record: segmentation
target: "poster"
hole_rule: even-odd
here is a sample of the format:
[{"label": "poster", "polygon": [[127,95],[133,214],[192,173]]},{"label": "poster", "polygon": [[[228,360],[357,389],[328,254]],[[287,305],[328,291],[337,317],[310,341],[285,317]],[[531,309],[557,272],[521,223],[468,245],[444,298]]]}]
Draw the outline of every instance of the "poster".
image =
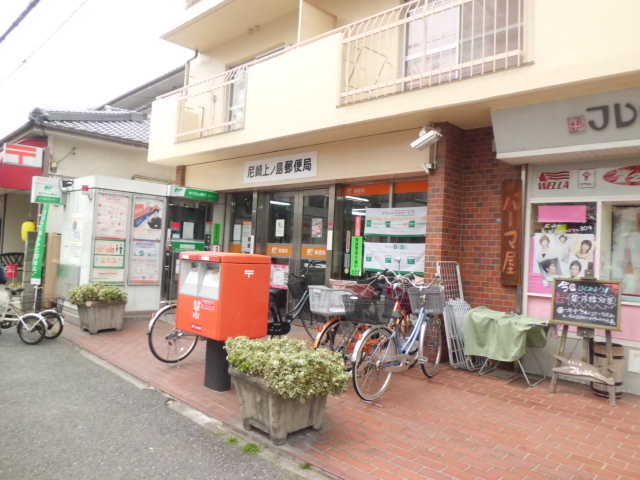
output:
[{"label": "poster", "polygon": [[94,252],[97,255],[124,255],[125,247],[125,240],[100,239],[95,239]]},{"label": "poster", "polygon": [[98,193],[96,200],[95,237],[106,238],[125,239],[127,235],[129,208],[129,197],[125,195]]},{"label": "poster", "polygon": [[133,240],[132,247],[130,264],[129,279],[130,284],[142,283],[146,284],[153,283],[158,283],[160,280],[160,242],[152,241],[147,241]]},{"label": "poster", "polygon": [[383,236],[406,237],[423,237],[426,235],[427,213],[427,206],[423,207],[383,208],[365,208],[366,219],[365,224],[365,236]]},{"label": "poster", "polygon": [[365,242],[364,247],[364,269],[372,271],[382,271],[386,269],[392,270],[398,273],[424,273],[425,247],[425,243],[379,243]]},{"label": "poster", "polygon": [[275,237],[280,238],[284,236],[285,226],[285,220],[283,219],[276,219],[275,222]]},{"label": "poster", "polygon": [[164,201],[157,199],[140,198],[136,197],[134,205],[133,234],[133,238],[138,239],[161,240],[163,219],[163,211]]},{"label": "poster", "polygon": [[287,289],[289,272],[289,265],[279,264],[271,264],[270,284],[271,288]]},{"label": "poster", "polygon": [[311,238],[322,238],[323,236],[323,218],[312,218],[311,221]]},{"label": "poster", "polygon": [[92,270],[91,281],[109,284],[124,284],[124,268],[93,268]]}]

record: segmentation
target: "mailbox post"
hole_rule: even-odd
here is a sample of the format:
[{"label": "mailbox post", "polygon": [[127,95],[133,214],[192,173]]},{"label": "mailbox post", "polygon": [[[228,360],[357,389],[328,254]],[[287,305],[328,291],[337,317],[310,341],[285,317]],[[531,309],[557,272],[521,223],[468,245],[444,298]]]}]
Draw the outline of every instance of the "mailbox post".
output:
[{"label": "mailbox post", "polygon": [[269,303],[270,257],[262,255],[196,251],[180,253],[180,276],[178,288],[177,325],[179,329],[199,335],[207,339],[207,344],[204,385],[217,391],[226,391],[230,389],[230,380],[224,342],[228,337],[245,336],[252,338],[260,338],[266,336],[267,330]]}]

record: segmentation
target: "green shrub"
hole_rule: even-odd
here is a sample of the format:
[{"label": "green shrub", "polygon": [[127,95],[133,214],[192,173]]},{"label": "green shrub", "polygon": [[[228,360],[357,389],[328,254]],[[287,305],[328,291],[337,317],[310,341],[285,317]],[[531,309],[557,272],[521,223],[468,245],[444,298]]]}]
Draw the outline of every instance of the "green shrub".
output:
[{"label": "green shrub", "polygon": [[88,301],[97,301],[111,304],[116,303],[126,303],[128,299],[126,291],[116,286],[102,284],[102,283],[95,282],[92,283],[81,285],[72,289],[69,293],[69,301],[77,305],[82,305]]},{"label": "green shrub", "polygon": [[252,340],[246,337],[228,338],[225,343],[229,364],[247,375],[264,379],[275,392],[285,398],[299,399],[302,403],[315,396],[341,393],[347,389],[351,375],[347,372],[341,354],[325,349],[313,349],[304,341],[286,337],[282,338],[271,338],[264,340]]}]

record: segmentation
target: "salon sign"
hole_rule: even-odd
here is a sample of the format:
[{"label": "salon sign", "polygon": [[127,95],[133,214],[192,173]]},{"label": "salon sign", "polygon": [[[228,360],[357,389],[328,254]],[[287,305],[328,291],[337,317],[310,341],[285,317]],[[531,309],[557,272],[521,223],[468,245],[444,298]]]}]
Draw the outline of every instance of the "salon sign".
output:
[{"label": "salon sign", "polygon": [[279,157],[263,159],[254,161],[246,162],[244,166],[244,176],[243,183],[248,184],[266,182],[278,182],[305,178],[309,178],[317,176],[317,152],[306,152]]}]

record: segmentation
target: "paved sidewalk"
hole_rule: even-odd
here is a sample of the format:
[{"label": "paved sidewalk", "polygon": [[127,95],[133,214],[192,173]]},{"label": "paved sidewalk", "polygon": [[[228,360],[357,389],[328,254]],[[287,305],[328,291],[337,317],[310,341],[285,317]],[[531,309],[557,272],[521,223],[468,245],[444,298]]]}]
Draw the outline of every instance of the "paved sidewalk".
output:
[{"label": "paved sidewalk", "polygon": [[[640,396],[627,394],[617,401],[617,407],[610,407],[607,400],[593,395],[588,386],[561,381],[555,394],[548,393],[548,381],[532,388],[526,386],[522,379],[509,383],[490,375],[480,376],[443,365],[435,378],[427,379],[418,367],[395,376],[380,405],[363,403],[351,389],[339,397],[329,397],[325,426],[317,432],[310,429],[290,435],[285,445],[275,448],[341,478],[374,480],[379,479],[459,479],[463,480],[486,479],[583,479],[640,480]],[[64,335],[71,341],[172,396],[237,429],[242,429],[237,398],[234,391],[217,392],[203,386],[206,343],[200,342],[194,353],[178,368],[158,362],[147,349],[146,322],[127,322],[122,331],[102,332],[93,336],[71,324],[65,325]]]}]

